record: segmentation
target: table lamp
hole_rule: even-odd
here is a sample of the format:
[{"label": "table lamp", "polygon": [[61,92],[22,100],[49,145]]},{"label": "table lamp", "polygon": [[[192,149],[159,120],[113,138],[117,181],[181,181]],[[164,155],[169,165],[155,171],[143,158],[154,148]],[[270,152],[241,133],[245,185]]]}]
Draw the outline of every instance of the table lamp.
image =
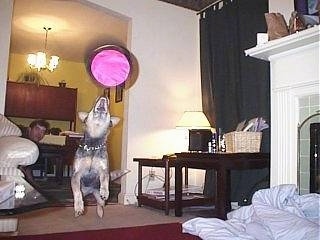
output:
[{"label": "table lamp", "polygon": [[203,112],[201,111],[185,111],[182,117],[178,123],[176,127],[179,128],[184,128],[189,129],[189,144],[188,149],[189,151],[206,152],[208,151],[208,142],[211,141],[212,137],[212,133],[210,124],[207,118]]}]

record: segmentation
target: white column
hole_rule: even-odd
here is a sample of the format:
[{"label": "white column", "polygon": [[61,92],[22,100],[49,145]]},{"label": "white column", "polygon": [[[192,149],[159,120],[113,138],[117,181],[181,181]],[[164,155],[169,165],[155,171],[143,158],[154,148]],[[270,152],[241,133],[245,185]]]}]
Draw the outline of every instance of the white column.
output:
[{"label": "white column", "polygon": [[1,88],[0,95],[0,113],[2,114],[4,113],[5,103],[6,86],[8,66],[9,56],[10,41],[11,31],[11,23],[13,8],[13,1],[11,0],[1,0],[0,3],[0,27],[1,31],[0,42],[0,90]]},{"label": "white column", "polygon": [[271,97],[271,146],[271,168],[270,185],[273,186],[280,184],[288,183],[297,184],[297,148],[296,144],[297,140],[297,122],[295,109],[295,100],[289,89],[283,89],[279,90],[272,90]]}]

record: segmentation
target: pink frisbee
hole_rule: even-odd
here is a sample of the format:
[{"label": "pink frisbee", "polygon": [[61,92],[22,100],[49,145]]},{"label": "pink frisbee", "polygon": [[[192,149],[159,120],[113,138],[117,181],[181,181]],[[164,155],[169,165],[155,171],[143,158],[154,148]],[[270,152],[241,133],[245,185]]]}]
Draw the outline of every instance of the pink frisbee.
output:
[{"label": "pink frisbee", "polygon": [[130,53],[125,49],[121,47],[113,45],[107,45],[98,48],[93,52],[89,58],[88,65],[88,69],[92,77],[99,83],[106,87],[113,87],[121,84],[127,80],[131,69],[130,60]]}]

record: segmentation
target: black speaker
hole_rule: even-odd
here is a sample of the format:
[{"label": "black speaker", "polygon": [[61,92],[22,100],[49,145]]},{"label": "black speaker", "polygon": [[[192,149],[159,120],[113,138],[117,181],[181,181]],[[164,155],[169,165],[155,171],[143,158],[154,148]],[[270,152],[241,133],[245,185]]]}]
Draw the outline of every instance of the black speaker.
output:
[{"label": "black speaker", "polygon": [[189,146],[188,150],[191,151],[195,151],[208,152],[208,142],[211,141],[212,135],[212,133],[210,129],[190,129],[189,132]]}]

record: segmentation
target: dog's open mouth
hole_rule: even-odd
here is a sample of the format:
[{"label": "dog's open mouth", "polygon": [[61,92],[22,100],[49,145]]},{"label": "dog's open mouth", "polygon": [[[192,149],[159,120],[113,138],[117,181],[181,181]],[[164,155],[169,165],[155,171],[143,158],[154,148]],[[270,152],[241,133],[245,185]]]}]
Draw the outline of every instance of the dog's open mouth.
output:
[{"label": "dog's open mouth", "polygon": [[94,109],[95,112],[106,113],[107,111],[107,102],[108,102],[106,98],[102,97],[101,97],[97,102]]}]

